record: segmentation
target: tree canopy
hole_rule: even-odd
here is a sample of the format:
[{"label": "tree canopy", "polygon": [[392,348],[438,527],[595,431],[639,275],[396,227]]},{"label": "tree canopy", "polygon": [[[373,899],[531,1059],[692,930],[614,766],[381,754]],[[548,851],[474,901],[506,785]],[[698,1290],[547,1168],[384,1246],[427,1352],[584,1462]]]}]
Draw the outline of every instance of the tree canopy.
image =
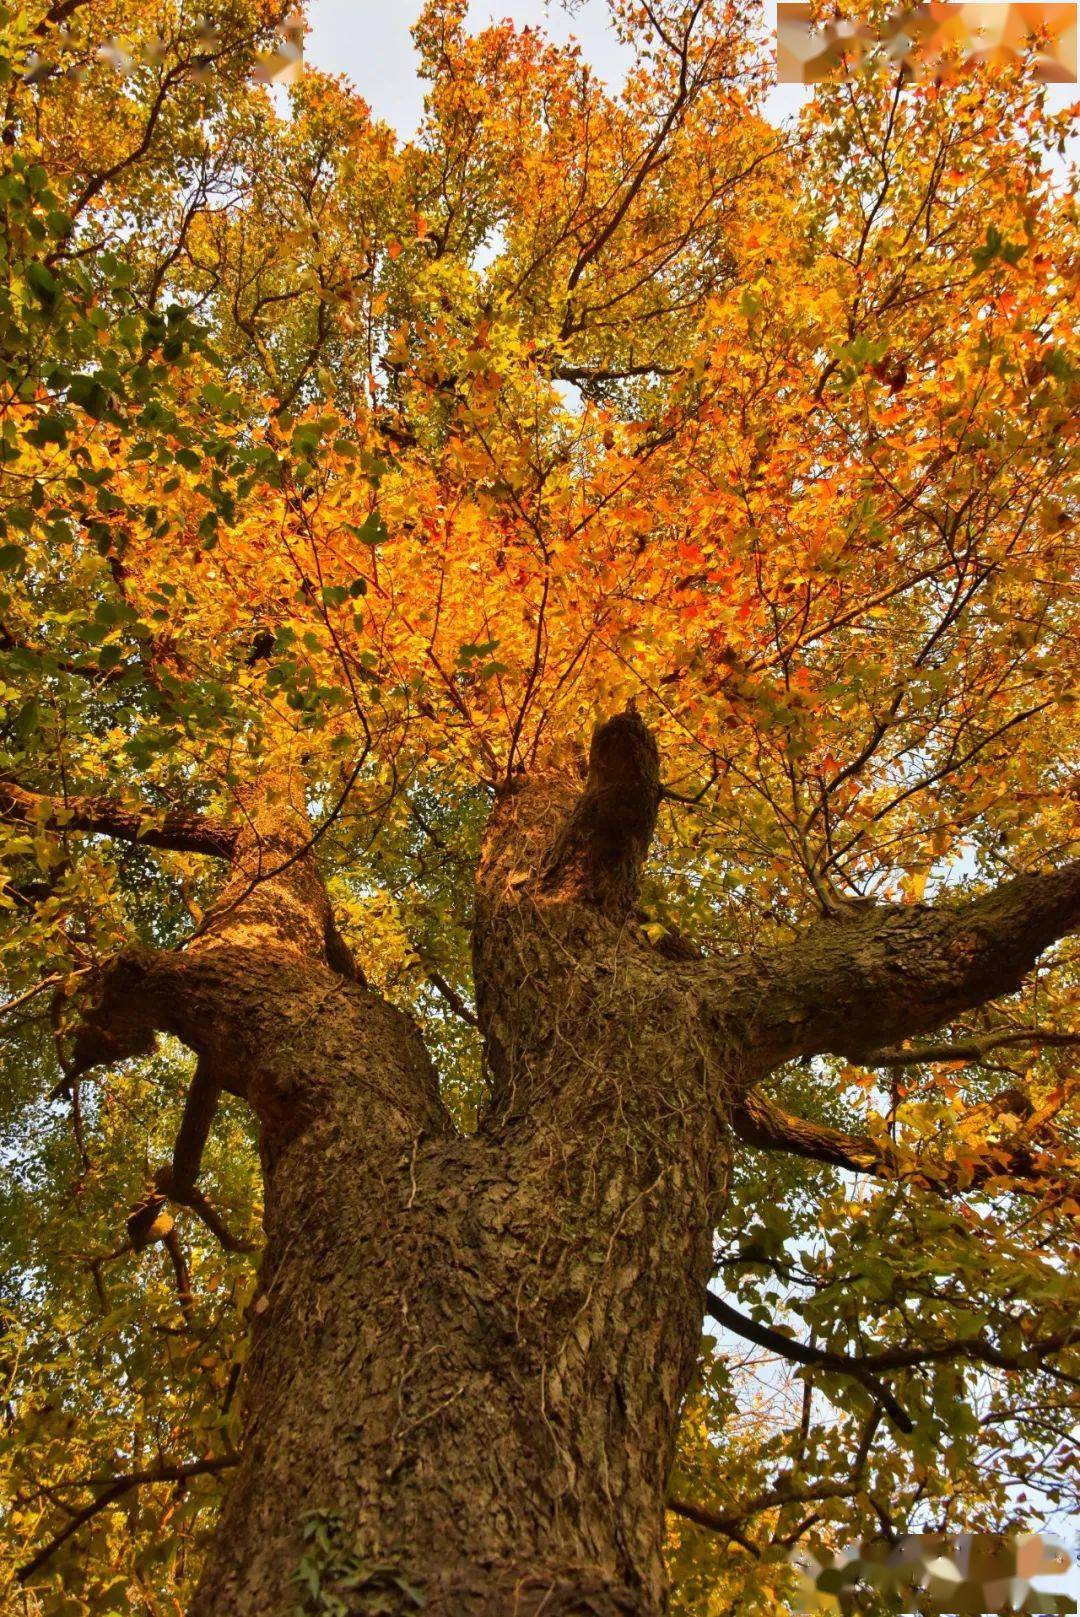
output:
[{"label": "tree canopy", "polygon": [[[768,123],[769,40],[744,0],[610,0],[633,64],[621,90],[600,83],[578,50],[505,23],[470,32],[462,0],[428,0],[414,30],[426,112],[411,141],[377,122],[346,81],[309,69],[282,106],[253,75],[285,17],[276,0],[224,0],[204,16],[176,0],[0,5],[0,522],[0,1038],[0,1249],[2,1570],[13,1609],[72,1616],[183,1611],[239,1436],[238,1389],[255,1309],[260,1183],[251,1120],[226,1096],[191,1199],[163,1208],[153,1174],[173,1152],[192,1061],[176,1041],[82,1071],[75,1029],[103,964],[138,943],[181,951],[212,915],[220,860],[243,830],[252,781],[300,757],[314,844],[343,937],[371,982],[420,1022],[454,1120],[470,1129],[488,1091],[468,954],[477,849],[494,794],[550,758],[582,772],[592,724],[630,707],[648,721],[661,753],[660,813],[638,919],[657,949],[719,962],[779,946],[816,918],[846,926],[875,904],[949,905],[1075,857],[1077,838],[1077,213],[1058,164],[1068,130],[1028,68],[982,66],[910,83],[883,59],[818,88],[793,128]],[[927,1042],[808,1055],[783,1067],[743,1121],[710,1311],[669,1502],[674,1609],[691,1616],[770,1609],[792,1546],[940,1526],[1042,1525],[1049,1505],[1077,1509],[1079,1139],[1077,945],[1068,940]]]}]

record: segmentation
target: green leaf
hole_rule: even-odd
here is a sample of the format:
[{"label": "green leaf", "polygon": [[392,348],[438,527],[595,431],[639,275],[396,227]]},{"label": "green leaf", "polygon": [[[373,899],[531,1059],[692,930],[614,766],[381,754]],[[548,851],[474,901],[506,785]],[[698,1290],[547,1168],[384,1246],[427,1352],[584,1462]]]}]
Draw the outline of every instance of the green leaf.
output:
[{"label": "green leaf", "polygon": [[55,302],[59,292],[58,282],[46,265],[38,261],[33,261],[27,266],[26,278],[29,285],[43,304],[50,306]]},{"label": "green leaf", "polygon": [[494,639],[480,643],[465,643],[458,650],[458,663],[464,665],[481,658],[489,657],[499,644],[498,640]]},{"label": "green leaf", "polygon": [[753,289],[746,287],[741,295],[739,304],[740,312],[749,323],[760,313],[762,306],[762,299]]},{"label": "green leaf", "polygon": [[15,736],[19,742],[25,744],[39,727],[41,713],[39,701],[35,698],[23,704],[16,716],[12,726]]},{"label": "green leaf", "polygon": [[70,424],[67,418],[55,412],[51,412],[40,417],[27,435],[27,441],[39,447],[55,444],[62,447],[66,442]]},{"label": "green leaf", "polygon": [[69,388],[69,397],[72,402],[81,408],[94,419],[102,419],[110,406],[111,396],[98,378],[86,375],[78,375],[72,378]]},{"label": "green leaf", "polygon": [[389,536],[380,514],[376,509],[368,517],[362,525],[347,524],[350,531],[363,543],[373,547],[385,541]]},{"label": "green leaf", "polygon": [[291,438],[291,450],[294,456],[301,459],[309,459],[317,449],[322,435],[322,430],[318,423],[309,422],[302,424],[295,429]]}]

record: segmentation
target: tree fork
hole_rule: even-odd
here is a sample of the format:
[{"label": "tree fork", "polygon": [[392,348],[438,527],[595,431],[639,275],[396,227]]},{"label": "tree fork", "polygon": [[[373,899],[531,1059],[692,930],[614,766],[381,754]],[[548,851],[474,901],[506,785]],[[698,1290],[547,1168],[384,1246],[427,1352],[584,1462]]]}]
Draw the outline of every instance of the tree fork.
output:
[{"label": "tree fork", "polygon": [[[309,1045],[292,1079],[297,1103],[319,1089],[310,1123],[293,1135],[284,1117],[265,1127],[267,1245],[248,1379],[245,1448],[194,1609],[197,1617],[286,1611],[296,1600],[304,1515],[315,1510],[346,1524],[338,1562],[323,1568],[324,1582],[363,1611],[363,1580],[346,1593],[344,1563],[385,1569],[421,1590],[428,1610],[450,1614],[659,1613],[664,1606],[663,1509],[682,1397],[696,1362],[714,1224],[724,1197],[723,1074],[715,1053],[702,1045],[698,1004],[630,920],[660,794],[656,745],[636,714],[624,714],[597,729],[585,784],[556,769],[511,784],[495,808],[479,876],[475,946],[482,985],[478,1011],[507,1029],[501,1082],[477,1135],[462,1140],[437,1119],[354,1118],[357,1074],[401,1061],[395,1036],[366,1051],[341,1049],[341,1069],[331,1077]],[[317,1023],[331,1042],[350,993],[322,1010]],[[668,1057],[673,1025],[684,1033],[675,1062]]]},{"label": "tree fork", "polygon": [[697,1360],[716,1227],[722,1227],[732,1138],[767,1147],[824,1149],[848,1166],[835,1134],[806,1141],[793,1121],[781,1126],[753,1088],[779,1062],[811,1049],[876,1049],[932,1027],[1018,982],[1042,949],[1077,922],[1077,869],[1026,879],[956,909],[888,906],[820,923],[786,946],[722,965],[654,950],[633,915],[661,795],[657,745],[638,716],[628,711],[597,727],[584,780],[555,767],[510,782],[495,803],[479,867],[473,946],[477,1015],[489,1055],[492,1098],[475,1136],[458,1137],[441,1105],[435,1075],[415,1028],[343,965],[307,822],[290,781],[268,778],[246,809],[221,897],[183,952],[129,957],[109,969],[81,1036],[80,1062],[144,1048],[155,1027],[174,1032],[199,1053],[201,1065],[171,1172],[189,1193],[218,1086],[244,1096],[259,1117],[267,1237],[246,1380],[243,1450],[193,1608],[193,1617],[281,1617],[303,1598],[296,1579],[312,1512],[335,1523],[321,1580],[359,1614],[369,1595],[408,1611],[412,1585],[445,1617],[660,1615],[665,1605],[662,1522],[681,1404]]}]

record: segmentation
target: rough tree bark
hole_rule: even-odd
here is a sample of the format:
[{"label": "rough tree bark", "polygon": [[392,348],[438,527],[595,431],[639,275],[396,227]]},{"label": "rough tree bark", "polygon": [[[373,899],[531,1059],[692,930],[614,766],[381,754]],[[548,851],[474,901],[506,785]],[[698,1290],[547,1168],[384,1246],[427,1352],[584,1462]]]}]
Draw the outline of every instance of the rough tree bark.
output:
[{"label": "rough tree bark", "polygon": [[[811,1051],[859,1053],[931,1028],[1019,983],[1042,949],[1080,922],[1080,866],[1018,882],[964,908],[874,907],[818,923],[787,948],[724,964],[661,954],[634,921],[635,899],[661,796],[657,750],[643,723],[630,712],[597,729],[585,784],[554,771],[512,784],[495,804],[478,874],[474,947],[476,999],[493,1091],[478,1133],[462,1138],[443,1110],[433,1069],[415,1028],[364,984],[336,935],[302,812],[284,782],[266,784],[238,833],[207,827],[202,851],[231,858],[231,873],[212,917],[182,953],[129,956],[110,969],[78,1040],[76,1068],[143,1048],[158,1029],[176,1034],[198,1053],[200,1080],[164,1191],[189,1192],[214,1092],[240,1094],[259,1117],[267,1236],[246,1383],[244,1447],[191,1617],[282,1617],[298,1608],[305,1513],[337,1518],[320,1573],[354,1611],[413,1609],[408,1585],[422,1591],[426,1611],[459,1617],[656,1615],[664,1609],[663,1508],[681,1402],[694,1367],[734,1139],[862,1166],[857,1140],[800,1136],[798,1121],[765,1111],[753,1090],[780,1062]],[[175,832],[191,848],[202,833],[186,819]]]}]

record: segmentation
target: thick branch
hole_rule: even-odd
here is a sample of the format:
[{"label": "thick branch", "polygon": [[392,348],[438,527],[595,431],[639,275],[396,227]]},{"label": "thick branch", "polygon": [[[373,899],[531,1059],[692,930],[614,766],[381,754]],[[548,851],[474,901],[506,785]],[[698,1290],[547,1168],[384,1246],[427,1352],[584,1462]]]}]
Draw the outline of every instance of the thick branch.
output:
[{"label": "thick branch", "polygon": [[633,913],[662,794],[657,744],[637,713],[630,709],[595,727],[585,781],[563,761],[513,776],[500,793],[488,825],[477,878],[479,908],[477,937],[485,933],[485,921],[508,903],[514,908],[522,897],[544,904],[584,904],[622,925]]},{"label": "thick branch", "polygon": [[147,806],[132,807],[106,795],[54,797],[25,789],[11,782],[0,782],[0,815],[17,823],[40,825],[56,830],[69,830],[101,834],[155,848],[179,852],[192,852],[229,859],[236,841],[236,829],[215,822],[195,813],[179,810],[157,811]]},{"label": "thick branch", "polygon": [[174,1147],[168,1193],[180,1200],[195,1187],[201,1165],[202,1157],[220,1101],[221,1087],[212,1074],[209,1062],[200,1057],[187,1094],[183,1116]]},{"label": "thick branch", "polygon": [[869,905],[813,925],[790,946],[776,948],[724,974],[719,1012],[736,1015],[745,1039],[771,1065],[803,1055],[830,1052],[859,1060],[919,1033],[928,1032],[995,998],[1015,992],[1046,948],[1080,926],[1080,860],[1052,872],[1019,877],[981,897],[955,906]]},{"label": "thick branch", "polygon": [[732,1113],[732,1125],[739,1138],[758,1149],[773,1150],[846,1169],[888,1177],[899,1177],[903,1171],[903,1158],[890,1142],[849,1134],[786,1112],[759,1094],[750,1093]]},{"label": "thick branch", "polygon": [[171,1163],[158,1169],[155,1175],[155,1185],[161,1195],[193,1211],[228,1252],[244,1252],[252,1250],[252,1244],[234,1237],[206,1196],[197,1185],[203,1154],[220,1101],[222,1087],[213,1075],[210,1061],[200,1056],[188,1093]]},{"label": "thick branch", "polygon": [[95,1067],[150,1053],[154,1047],[157,1033],[165,1024],[158,1003],[159,995],[151,985],[159,974],[169,976],[180,967],[179,957],[134,948],[111,959],[92,975],[77,1000],[78,1020],[73,1033],[70,1059],[64,1063],[65,1087]]}]

